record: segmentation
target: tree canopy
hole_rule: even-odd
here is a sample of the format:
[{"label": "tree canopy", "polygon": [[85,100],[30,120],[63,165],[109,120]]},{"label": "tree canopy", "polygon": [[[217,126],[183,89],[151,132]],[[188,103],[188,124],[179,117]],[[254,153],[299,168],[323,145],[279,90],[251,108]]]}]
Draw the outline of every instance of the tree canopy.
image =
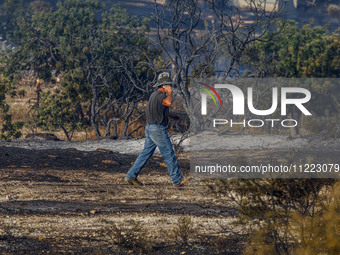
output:
[{"label": "tree canopy", "polygon": [[251,46],[245,55],[244,63],[247,64],[258,73],[260,77],[275,77],[298,78],[336,78],[340,77],[340,43],[339,30],[330,35],[327,27],[322,27],[318,26],[314,27],[310,24],[299,27],[296,22],[290,21],[285,26],[283,30],[279,33],[271,32],[267,32],[262,42],[257,42]]},{"label": "tree canopy", "polygon": [[[101,136],[99,124],[106,126],[106,135],[110,135],[110,125],[118,121],[128,121],[134,109],[133,105],[144,97],[148,89],[148,84],[154,80],[155,73],[153,65],[159,54],[157,50],[152,49],[147,34],[149,30],[148,20],[129,16],[126,10],[121,9],[118,5],[113,5],[109,11],[99,1],[91,0],[67,0],[58,3],[55,10],[48,8],[40,1],[40,5],[47,8],[35,8],[27,17],[20,16],[17,20],[17,26],[10,41],[17,46],[7,63],[7,73],[12,75],[32,70],[38,78],[49,81],[54,77],[61,77],[61,86],[58,91],[43,93],[45,105],[48,102],[46,97],[50,96],[50,100],[56,99],[58,93],[60,106],[67,101],[70,109],[76,109],[80,122],[84,124],[90,122],[95,130],[97,136]],[[45,128],[51,125],[63,129],[66,136],[68,132],[61,123],[66,124],[64,120],[48,121],[51,116],[57,118],[62,116],[58,114],[46,116],[40,119]],[[50,111],[40,110],[40,118]],[[71,117],[69,126],[73,126]],[[52,104],[57,102],[48,101]],[[62,104],[60,99],[64,100]]]}]

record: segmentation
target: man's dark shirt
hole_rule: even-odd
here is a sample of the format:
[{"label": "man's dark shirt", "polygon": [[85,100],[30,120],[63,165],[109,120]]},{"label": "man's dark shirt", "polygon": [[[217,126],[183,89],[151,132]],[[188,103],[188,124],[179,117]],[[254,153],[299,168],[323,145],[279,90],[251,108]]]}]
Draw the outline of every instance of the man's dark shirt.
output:
[{"label": "man's dark shirt", "polygon": [[157,90],[151,94],[146,110],[146,120],[148,124],[156,124],[166,126],[168,125],[169,117],[169,107],[163,105],[162,102],[166,97],[166,94],[163,93]]}]

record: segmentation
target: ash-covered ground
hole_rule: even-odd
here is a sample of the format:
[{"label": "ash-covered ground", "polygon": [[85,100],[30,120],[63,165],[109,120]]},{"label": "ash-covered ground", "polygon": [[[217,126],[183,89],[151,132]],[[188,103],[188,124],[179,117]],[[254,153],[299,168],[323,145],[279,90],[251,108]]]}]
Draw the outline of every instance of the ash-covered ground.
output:
[{"label": "ash-covered ground", "polygon": [[[128,253],[157,254],[230,254],[240,254],[244,244],[240,235],[226,235],[223,229],[230,226],[237,216],[237,210],[233,203],[222,197],[216,197],[210,193],[204,182],[199,179],[193,179],[185,186],[179,189],[172,186],[166,167],[160,155],[156,153],[142,171],[139,178],[145,185],[140,187],[127,185],[124,181],[125,174],[143,147],[144,139],[132,140],[102,140],[78,142],[56,141],[48,141],[36,138],[21,140],[0,142],[0,254],[41,254],[45,253],[56,254],[64,253],[71,254],[124,254]],[[243,153],[249,161],[270,158],[285,161],[291,160],[293,151],[295,160],[303,161],[314,152],[323,151],[314,155],[315,159],[329,157],[329,160],[339,161],[340,149],[339,139],[316,137],[296,137],[255,135],[233,136],[218,136],[212,133],[203,133],[205,144],[194,144],[197,139],[185,140],[182,144],[184,150],[177,151],[178,161],[184,176],[189,176],[190,160],[190,151],[221,148],[227,151],[227,157],[233,160]],[[143,243],[151,242],[149,246],[117,244],[116,236],[117,228],[124,233],[137,223],[143,227],[134,234],[139,238],[144,235]],[[189,236],[188,244],[181,244],[170,235],[178,227],[181,217],[191,218],[191,225],[195,230]],[[180,140],[180,135],[172,137],[175,145]]]},{"label": "ash-covered ground", "polygon": [[[335,150],[340,148],[340,138],[314,136],[296,137],[277,135],[219,135],[216,133],[206,131],[185,140],[181,144],[182,149],[187,152],[201,150],[203,149],[208,150],[265,149],[290,149],[327,150]],[[115,140],[109,139],[96,140],[78,141],[57,141],[47,140],[40,138],[31,138],[29,139],[6,141],[0,141],[0,147],[14,147],[35,150],[64,149],[76,149],[80,151],[94,151],[98,149],[104,149],[123,154],[137,155],[143,150],[144,139]],[[181,138],[181,135],[173,135],[171,138],[174,144],[177,144]],[[157,150],[155,154],[160,154]],[[204,141],[204,144],[199,143]]]}]

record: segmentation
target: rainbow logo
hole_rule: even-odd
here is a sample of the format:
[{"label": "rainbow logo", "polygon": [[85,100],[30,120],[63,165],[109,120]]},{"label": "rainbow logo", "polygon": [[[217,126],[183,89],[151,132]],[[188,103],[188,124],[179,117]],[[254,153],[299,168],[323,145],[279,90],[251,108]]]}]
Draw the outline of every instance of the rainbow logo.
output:
[{"label": "rainbow logo", "polygon": [[[217,97],[222,107],[222,102],[220,97],[216,90],[211,86],[207,84],[200,82],[199,83],[203,85],[212,91]],[[204,88],[198,88],[200,89],[208,94],[213,100],[215,104],[216,106],[217,104],[217,103],[212,93],[208,90]]]}]

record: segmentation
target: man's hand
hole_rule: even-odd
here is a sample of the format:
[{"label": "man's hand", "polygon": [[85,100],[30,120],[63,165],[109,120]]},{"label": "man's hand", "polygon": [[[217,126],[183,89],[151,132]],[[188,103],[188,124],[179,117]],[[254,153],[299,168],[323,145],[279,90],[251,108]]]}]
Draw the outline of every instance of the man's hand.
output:
[{"label": "man's hand", "polygon": [[166,85],[164,86],[164,90],[165,90],[167,94],[171,94],[172,92],[172,86],[170,85]]},{"label": "man's hand", "polygon": [[167,96],[165,99],[164,98],[162,103],[164,103],[162,104],[168,107],[170,107],[172,102],[172,97],[171,95],[172,89],[171,85],[165,85],[164,88],[165,93],[166,91]]}]

